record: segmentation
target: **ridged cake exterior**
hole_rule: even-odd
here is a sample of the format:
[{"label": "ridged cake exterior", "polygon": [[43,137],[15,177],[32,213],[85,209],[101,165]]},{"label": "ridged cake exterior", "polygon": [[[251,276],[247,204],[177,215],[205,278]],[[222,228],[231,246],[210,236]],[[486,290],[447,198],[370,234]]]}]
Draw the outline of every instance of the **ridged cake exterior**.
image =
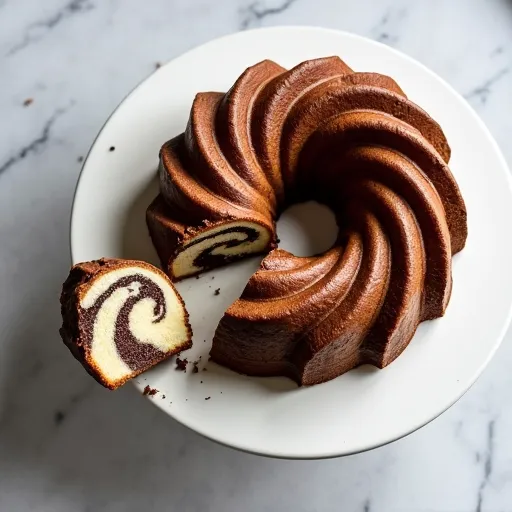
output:
[{"label": "ridged cake exterior", "polygon": [[[463,248],[467,234],[466,210],[460,191],[449,169],[450,149],[442,129],[426,112],[409,100],[393,79],[374,73],[355,73],[337,56],[303,62],[289,71],[268,60],[247,69],[227,93],[201,93],[196,96],[185,133],[166,143],[161,150],[160,175],[161,194],[148,209],[147,219],[153,241],[170,276],[179,279],[251,254],[269,252],[239,299],[228,310],[216,330],[211,355],[215,361],[249,375],[288,375],[303,385],[327,381],[365,362],[384,368],[406,348],[420,321],[443,316],[451,295],[451,256]],[[340,233],[334,246],[324,254],[301,259],[276,248],[275,220],[290,203],[312,199],[328,205],[336,215]]]}]

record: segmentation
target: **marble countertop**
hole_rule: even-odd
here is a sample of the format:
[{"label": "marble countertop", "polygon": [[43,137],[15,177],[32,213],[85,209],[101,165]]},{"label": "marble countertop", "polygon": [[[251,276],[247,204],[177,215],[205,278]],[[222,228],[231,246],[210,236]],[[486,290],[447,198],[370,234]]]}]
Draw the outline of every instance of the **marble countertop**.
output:
[{"label": "marble countertop", "polygon": [[512,165],[512,3],[508,0],[362,0],[355,2],[340,0],[152,0],[148,3],[135,0],[0,0],[0,247],[0,511],[96,512],[133,511],[298,511],[512,512],[512,335],[510,331],[498,353],[477,383],[454,407],[426,427],[399,442],[349,458],[309,462],[272,460],[240,453],[204,439],[169,419],[129,386],[113,394],[101,388],[83,373],[59,341],[58,294],[69,267],[68,226],[72,197],[82,160],[102,123],[127,92],[161,63],[200,43],[233,31],[278,24],[311,24],[347,30],[382,41],[409,54],[430,67],[461,92],[484,119]]}]

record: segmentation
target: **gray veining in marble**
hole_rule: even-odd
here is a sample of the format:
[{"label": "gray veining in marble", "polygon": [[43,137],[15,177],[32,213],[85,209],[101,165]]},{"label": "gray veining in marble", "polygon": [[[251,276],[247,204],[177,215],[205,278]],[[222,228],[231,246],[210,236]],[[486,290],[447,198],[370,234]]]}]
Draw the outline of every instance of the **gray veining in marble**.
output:
[{"label": "gray veining in marble", "polygon": [[130,89],[162,63],[207,40],[242,29],[281,24],[311,24],[351,31],[394,46],[426,64],[462,93],[487,124],[512,164],[512,2],[508,0],[263,0],[152,0],[148,3],[135,0],[0,0],[0,253],[0,511],[87,512],[148,511],[236,511],[487,512],[512,512],[512,371],[512,350],[510,333],[484,375],[456,405],[425,428],[403,440],[368,453],[337,460],[300,462],[276,461],[236,452],[201,438],[163,415],[146,399],[129,387],[112,394],[92,382],[62,346],[57,333],[60,322],[58,299],[60,284],[68,272],[68,225],[72,196],[83,157],[106,117]]}]

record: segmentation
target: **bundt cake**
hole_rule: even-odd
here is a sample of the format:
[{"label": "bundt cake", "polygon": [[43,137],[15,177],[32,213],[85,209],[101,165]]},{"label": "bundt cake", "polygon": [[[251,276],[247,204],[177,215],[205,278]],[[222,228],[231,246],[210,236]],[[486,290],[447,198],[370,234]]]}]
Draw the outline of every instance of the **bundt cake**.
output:
[{"label": "bundt cake", "polygon": [[191,347],[191,330],[183,301],[166,275],[151,265],[140,261],[113,259],[102,259],[74,265],[63,285],[61,300],[61,309],[63,324],[60,333],[63,340],[75,357],[96,380],[107,388],[115,389],[137,375],[174,354]]},{"label": "bundt cake", "polygon": [[[241,296],[226,312],[215,333],[211,354],[214,361],[248,375],[286,375],[305,385],[327,381],[365,362],[383,368],[406,348],[420,321],[443,316],[451,294],[451,256],[463,248],[467,234],[466,211],[460,191],[449,169],[450,148],[441,127],[419,107],[408,99],[394,80],[381,74],[353,72],[338,56],[305,61],[289,71],[268,59],[247,69],[227,93],[207,92],[196,95],[185,132],[164,144],[160,154],[159,180],[161,193],[147,209],[148,228],[163,265],[174,281],[252,254],[267,254]],[[335,214],[340,231],[335,245],[322,255],[300,258],[276,247],[275,221],[290,204],[312,199],[327,205]]]}]

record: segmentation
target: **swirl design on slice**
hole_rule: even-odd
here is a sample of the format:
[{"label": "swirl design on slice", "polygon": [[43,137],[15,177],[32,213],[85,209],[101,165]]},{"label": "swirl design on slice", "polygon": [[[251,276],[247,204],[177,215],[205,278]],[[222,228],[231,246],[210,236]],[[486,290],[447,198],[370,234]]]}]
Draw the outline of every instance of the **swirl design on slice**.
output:
[{"label": "swirl design on slice", "polygon": [[74,266],[64,284],[61,299],[63,322],[61,336],[71,351],[91,375],[108,388],[115,389],[126,381],[176,353],[190,347],[191,330],[182,300],[166,276],[159,270],[146,263],[127,260],[102,259],[97,261],[82,263]]},{"label": "swirl design on slice", "polygon": [[[457,184],[448,167],[450,148],[441,127],[421,108],[409,100],[393,79],[376,73],[355,72],[336,56],[306,61],[288,71],[269,61],[260,62],[243,73],[228,93],[201,93],[195,98],[186,132],[165,144],[161,150],[160,178],[161,194],[148,209],[147,217],[152,239],[171,278],[178,279],[253,253],[269,253],[237,302],[229,308],[216,331],[211,354],[214,360],[235,370],[253,375],[288,375],[303,385],[326,381],[365,362],[383,368],[406,348],[420,321],[442,317],[450,300],[452,255],[463,249],[467,235],[466,208]],[[323,255],[300,259],[275,247],[275,222],[282,210],[294,202],[312,199],[328,205],[336,216],[340,232],[336,244]]]}]

